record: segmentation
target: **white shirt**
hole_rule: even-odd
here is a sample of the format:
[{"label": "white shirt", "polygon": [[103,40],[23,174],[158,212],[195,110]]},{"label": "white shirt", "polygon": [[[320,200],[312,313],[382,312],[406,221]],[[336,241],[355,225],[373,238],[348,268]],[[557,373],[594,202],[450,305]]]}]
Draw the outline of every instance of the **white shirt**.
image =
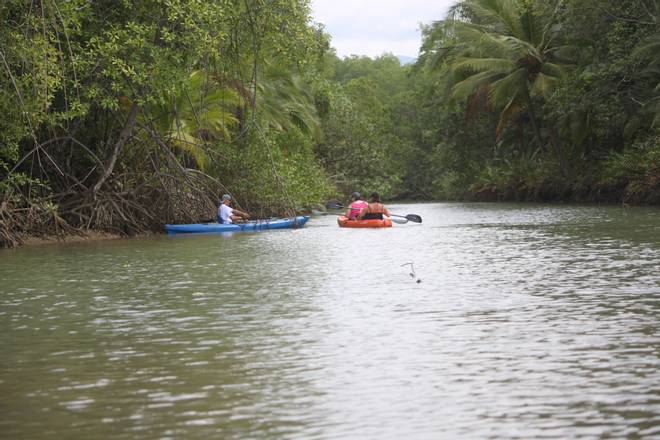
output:
[{"label": "white shirt", "polygon": [[223,204],[220,205],[219,211],[219,215],[221,220],[223,224],[229,224],[233,223],[231,217],[231,216],[233,212],[233,208],[232,208],[227,205],[223,203]]}]

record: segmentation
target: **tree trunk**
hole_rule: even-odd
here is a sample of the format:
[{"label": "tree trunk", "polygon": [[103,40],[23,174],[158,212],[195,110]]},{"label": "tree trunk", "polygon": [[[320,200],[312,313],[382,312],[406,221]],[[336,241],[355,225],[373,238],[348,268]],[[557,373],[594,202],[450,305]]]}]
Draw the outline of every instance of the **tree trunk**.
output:
[{"label": "tree trunk", "polygon": [[564,153],[564,148],[562,148],[562,143],[555,129],[550,129],[550,141],[553,146],[559,162],[560,168],[564,178],[569,178],[569,171],[567,162]]},{"label": "tree trunk", "polygon": [[[553,136],[551,135],[550,143],[558,160],[563,177],[568,178],[568,168],[562,149],[557,140],[552,138]],[[548,150],[542,143],[540,128],[539,128],[531,98],[528,102],[530,118],[537,140],[540,146],[545,150]]]},{"label": "tree trunk", "polygon": [[116,143],[115,144],[112,153],[101,177],[93,187],[91,192],[94,199],[96,195],[101,187],[112,173],[118,157],[124,145],[130,138],[133,132],[139,110],[139,106],[133,102],[130,112],[123,128]]},{"label": "tree trunk", "polygon": [[531,98],[529,98],[528,103],[528,104],[530,119],[534,132],[537,141],[539,145],[539,147],[543,147],[540,129],[537,121],[533,104]]}]

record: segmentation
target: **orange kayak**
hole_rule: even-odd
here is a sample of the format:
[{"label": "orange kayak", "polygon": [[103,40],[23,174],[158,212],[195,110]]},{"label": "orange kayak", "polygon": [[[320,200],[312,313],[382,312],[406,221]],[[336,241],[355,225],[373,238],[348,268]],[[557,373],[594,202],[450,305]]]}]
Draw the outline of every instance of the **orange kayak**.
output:
[{"label": "orange kayak", "polygon": [[337,220],[340,227],[353,228],[375,228],[392,227],[392,222],[390,219],[376,220],[378,219],[362,220],[350,220],[345,216],[339,216]]}]

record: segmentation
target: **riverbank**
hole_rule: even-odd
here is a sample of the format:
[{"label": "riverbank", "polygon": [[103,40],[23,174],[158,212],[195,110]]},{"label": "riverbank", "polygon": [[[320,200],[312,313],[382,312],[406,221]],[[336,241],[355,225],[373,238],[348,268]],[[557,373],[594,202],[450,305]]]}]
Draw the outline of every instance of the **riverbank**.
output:
[{"label": "riverbank", "polygon": [[[485,192],[477,195],[471,194],[459,200],[443,199],[432,200],[428,199],[423,200],[414,198],[394,199],[387,201],[386,204],[399,203],[409,204],[414,203],[466,203],[470,204],[489,203],[511,203],[532,204],[567,205],[613,206],[634,207],[660,207],[660,203],[642,203],[628,202],[612,199],[597,200],[549,199],[538,199],[532,198],[524,199],[516,198],[512,193],[502,194],[497,194],[490,192]],[[9,246],[3,248],[34,247],[73,243],[114,240],[131,237],[153,235],[163,231],[157,230],[135,234],[123,234],[92,230],[86,230],[73,233],[23,235]],[[309,215],[321,215],[329,213],[323,208],[318,209],[303,210],[298,214]]]},{"label": "riverbank", "polygon": [[73,234],[48,235],[30,236],[22,237],[20,242],[16,247],[30,247],[47,246],[57,244],[75,243],[84,242],[114,240],[127,237],[126,236],[118,234],[99,231],[90,231],[92,230]]},{"label": "riverbank", "polygon": [[626,180],[614,184],[592,183],[566,183],[559,181],[554,181],[535,183],[517,179],[490,181],[473,181],[463,182],[460,186],[445,188],[434,192],[435,199],[463,202],[506,202],[529,203],[562,203],[613,204],[636,206],[660,205],[660,174],[646,177],[642,180]]}]

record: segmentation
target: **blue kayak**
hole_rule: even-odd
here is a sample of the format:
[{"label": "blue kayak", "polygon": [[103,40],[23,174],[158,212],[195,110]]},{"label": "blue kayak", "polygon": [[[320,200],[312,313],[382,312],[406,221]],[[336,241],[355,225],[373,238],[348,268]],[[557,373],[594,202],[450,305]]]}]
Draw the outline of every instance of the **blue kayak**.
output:
[{"label": "blue kayak", "polygon": [[273,229],[298,228],[302,228],[309,219],[309,216],[300,216],[293,218],[283,218],[251,221],[244,223],[231,224],[209,223],[187,224],[165,224],[166,231],[170,234],[191,233],[211,233],[228,232],[251,231],[257,231]]}]

